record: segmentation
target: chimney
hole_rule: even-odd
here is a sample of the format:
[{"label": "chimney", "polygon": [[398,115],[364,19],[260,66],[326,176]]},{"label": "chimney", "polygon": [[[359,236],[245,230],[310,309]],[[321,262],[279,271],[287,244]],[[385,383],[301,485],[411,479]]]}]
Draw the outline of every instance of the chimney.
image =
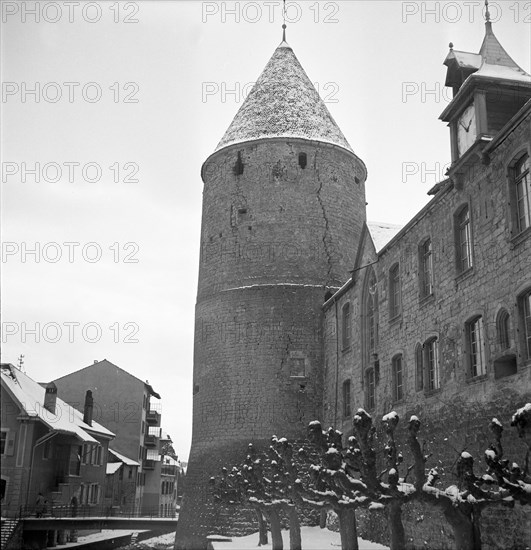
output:
[{"label": "chimney", "polygon": [[45,386],[44,408],[54,414],[56,413],[57,387],[52,381]]},{"label": "chimney", "polygon": [[88,425],[92,427],[93,409],[93,399],[91,390],[87,390],[85,400],[84,409],[83,422]]}]

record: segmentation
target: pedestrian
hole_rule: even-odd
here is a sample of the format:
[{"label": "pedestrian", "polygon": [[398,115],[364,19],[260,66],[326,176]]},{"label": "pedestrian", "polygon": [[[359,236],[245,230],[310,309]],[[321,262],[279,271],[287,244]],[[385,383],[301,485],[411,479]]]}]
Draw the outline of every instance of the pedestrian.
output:
[{"label": "pedestrian", "polygon": [[40,491],[36,500],[35,507],[36,517],[40,519],[43,515],[46,509],[46,500]]}]

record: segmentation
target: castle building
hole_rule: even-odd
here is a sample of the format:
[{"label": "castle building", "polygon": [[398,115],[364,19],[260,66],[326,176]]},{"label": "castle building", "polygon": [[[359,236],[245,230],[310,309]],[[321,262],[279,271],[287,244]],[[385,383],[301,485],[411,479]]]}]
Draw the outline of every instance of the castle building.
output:
[{"label": "castle building", "polygon": [[[415,413],[423,420],[426,437],[444,477],[450,479],[455,446],[482,453],[488,444],[487,422],[495,415],[503,421],[530,397],[531,349],[531,183],[528,164],[531,145],[531,77],[509,57],[495,36],[487,16],[485,39],[478,54],[451,49],[444,63],[454,96],[440,117],[449,124],[452,161],[446,178],[429,192],[434,198],[402,228],[365,221],[365,166],[350,147],[285,40],[278,47],[216,149],[203,166],[204,193],[195,340],[193,436],[185,495],[177,531],[176,548],[204,548],[206,534],[226,530],[230,520],[212,506],[207,481],[223,467],[240,461],[248,443],[267,444],[272,434],[303,438],[307,422],[316,418],[349,434],[354,412],[362,406],[377,420],[394,408],[403,419]],[[529,533],[529,519],[517,508],[513,523],[485,514],[487,547],[517,547]],[[412,523],[429,548],[443,548],[448,539],[448,527],[427,515],[420,523],[412,508],[405,533],[413,539]],[[524,449],[516,438],[508,438],[507,450],[523,457]],[[386,529],[372,525],[372,535],[384,537]]]}]

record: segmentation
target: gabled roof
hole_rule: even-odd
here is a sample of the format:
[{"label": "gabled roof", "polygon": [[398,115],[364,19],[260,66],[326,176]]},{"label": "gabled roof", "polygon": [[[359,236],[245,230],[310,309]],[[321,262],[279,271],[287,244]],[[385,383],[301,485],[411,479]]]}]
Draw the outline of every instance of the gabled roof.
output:
[{"label": "gabled roof", "polygon": [[104,360],[96,361],[88,366],[68,374],[56,379],[56,381],[66,378],[70,376],[75,373],[80,372],[84,370],[90,369],[97,365],[101,367],[104,363],[108,367],[114,368],[120,371],[144,385],[150,394],[157,399],[161,399],[160,395],[154,391],[153,387],[149,384],[147,380],[143,381],[134,375],[122,368],[114,364],[106,359],[102,359]]},{"label": "gabled roof", "polygon": [[108,475],[112,475],[118,471],[122,466],[123,464],[122,462],[118,462],[110,463],[108,462],[106,466],[106,474]]},{"label": "gabled roof", "polygon": [[289,45],[284,40],[276,50],[236,115],[216,149],[217,151],[231,145],[266,138],[299,138],[333,144],[352,152],[351,148],[326,106]]},{"label": "gabled roof", "polygon": [[384,246],[404,227],[400,225],[378,222],[367,222],[367,226],[377,253],[384,248]]},{"label": "gabled roof", "polygon": [[115,434],[98,423],[93,421],[91,426],[83,422],[83,414],[78,411],[57,397],[56,402],[56,412],[52,413],[44,407],[45,388],[11,364],[1,364],[1,381],[3,386],[20,408],[23,414],[41,421],[53,432],[68,434],[75,436],[82,441],[97,443],[97,441],[91,434],[101,435],[107,437],[113,438]]},{"label": "gabled roof", "polygon": [[126,465],[131,466],[140,466],[139,462],[138,462],[123,455],[114,450],[109,448],[108,450],[110,454],[112,454],[117,460]]}]

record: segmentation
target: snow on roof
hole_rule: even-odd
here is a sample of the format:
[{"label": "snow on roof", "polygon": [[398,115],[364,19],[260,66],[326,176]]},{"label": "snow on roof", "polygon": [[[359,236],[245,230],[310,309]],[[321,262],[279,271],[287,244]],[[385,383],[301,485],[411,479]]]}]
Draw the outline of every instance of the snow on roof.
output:
[{"label": "snow on roof", "polygon": [[129,466],[139,466],[140,464],[136,461],[125,456],[112,449],[109,448],[109,453],[110,453],[121,462]]},{"label": "snow on roof", "polygon": [[404,227],[400,225],[378,222],[366,222],[377,253],[378,252],[383,249],[386,244]]},{"label": "snow on roof", "polygon": [[83,414],[60,399],[56,398],[56,412],[52,413],[44,407],[45,388],[21,371],[10,364],[1,364],[1,379],[4,386],[20,407],[24,413],[31,417],[38,418],[53,431],[75,435],[82,441],[97,443],[96,439],[89,434],[94,433],[114,437],[115,434],[94,421],[91,426],[83,422]]},{"label": "snow on roof", "polygon": [[461,51],[455,50],[451,50],[447,57],[447,60],[454,59],[461,68],[468,68],[477,69],[481,66],[482,59],[481,55],[468,52]]},{"label": "snow on roof", "polygon": [[108,475],[112,475],[118,471],[122,465],[122,462],[115,462],[113,463],[107,463],[106,468],[106,474]]},{"label": "snow on roof", "polygon": [[296,138],[319,141],[336,145],[353,152],[351,148],[326,106],[289,45],[283,41],[276,50],[236,115],[216,149],[216,151],[231,145],[259,139],[279,137]]},{"label": "snow on roof", "polygon": [[503,65],[495,65],[484,62],[481,66],[471,77],[474,78],[480,77],[513,80],[521,82],[531,83],[531,76],[519,67],[511,67]]}]

